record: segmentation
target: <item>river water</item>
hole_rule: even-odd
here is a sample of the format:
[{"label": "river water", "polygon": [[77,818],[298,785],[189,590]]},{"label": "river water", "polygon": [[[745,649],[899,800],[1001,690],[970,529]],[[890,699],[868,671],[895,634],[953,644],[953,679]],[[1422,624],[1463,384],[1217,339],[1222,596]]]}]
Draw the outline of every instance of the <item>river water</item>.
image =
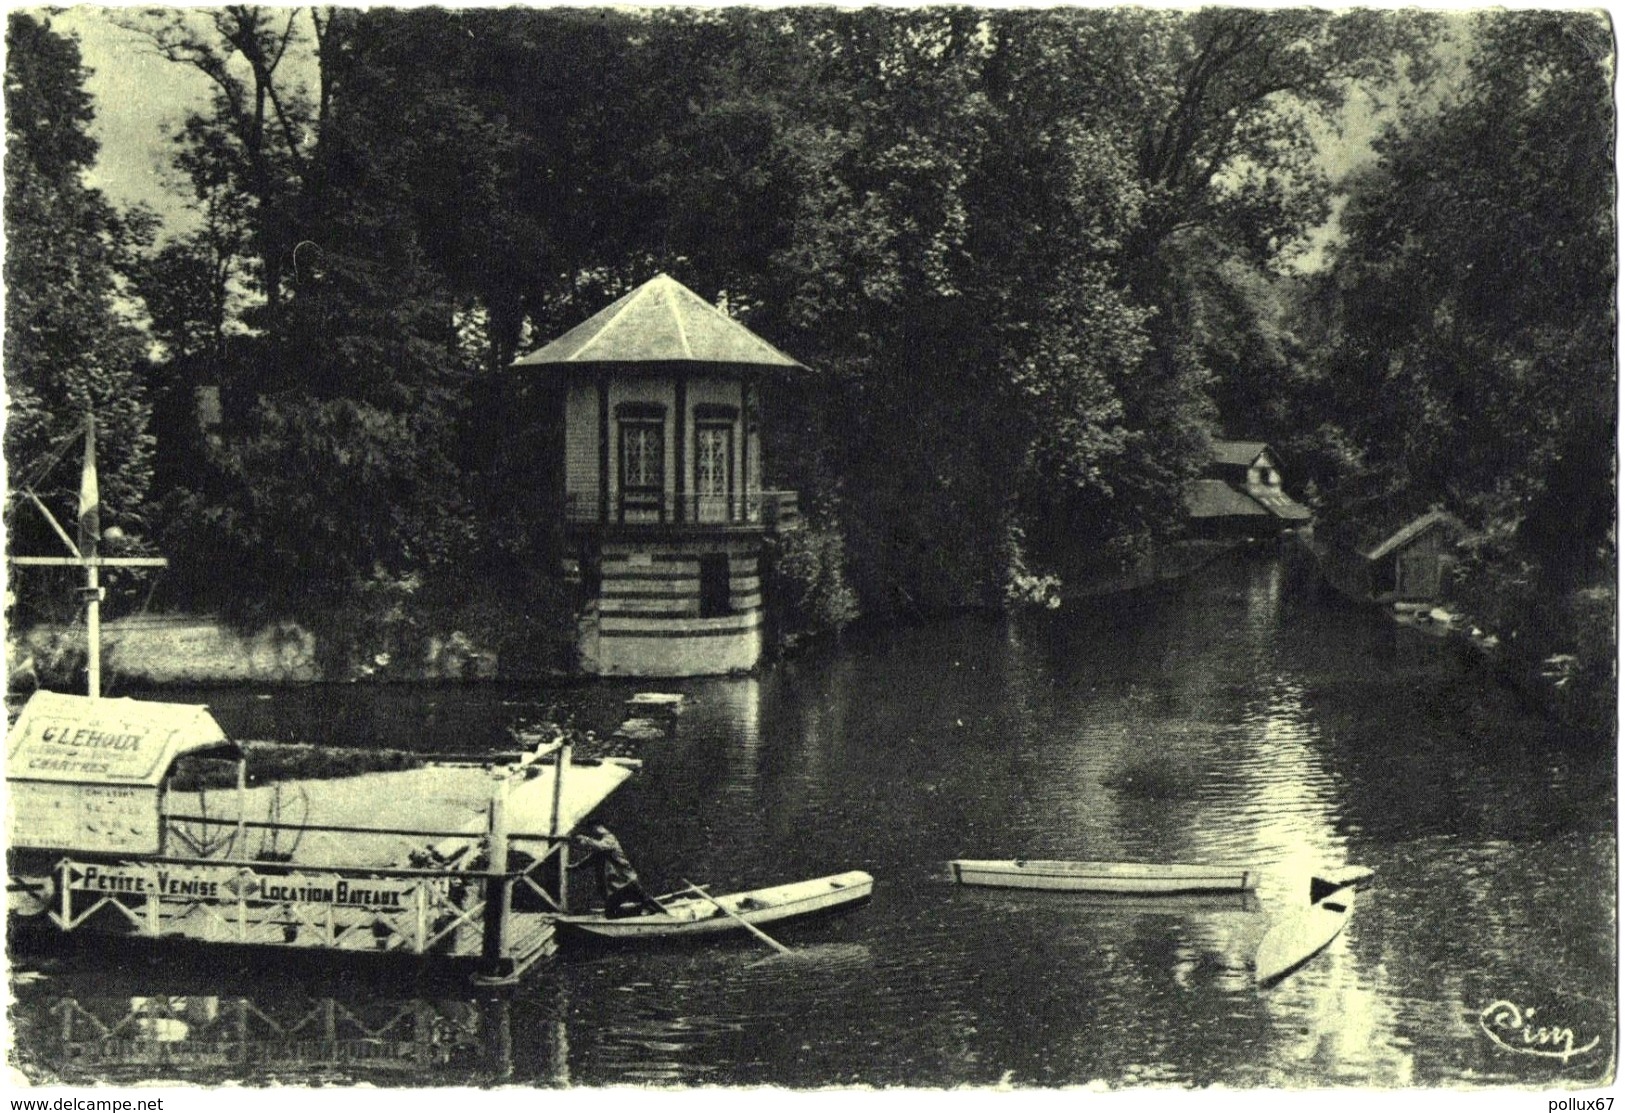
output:
[{"label": "river water", "polygon": [[[1612,1078],[1616,1041],[1615,755],[1549,729],[1442,639],[1328,603],[1269,556],[1230,557],[1189,580],[1005,622],[979,617],[869,635],[795,659],[757,678],[536,689],[360,687],[200,693],[234,736],[460,750],[505,744],[508,728],[556,714],[605,730],[632,690],[683,690],[691,702],[674,738],[644,747],[645,769],[601,809],[656,892],[693,877],[723,892],[855,868],[876,876],[873,902],[847,914],[778,930],[790,958],[743,937],[702,945],[564,955],[495,997],[458,982],[222,960],[217,965],[89,954],[15,957],[12,1055],[37,1079],[463,1084],[963,1085],[1584,1086]],[[1255,899],[1120,900],[954,887],[944,865],[955,856],[1247,862],[1266,871]],[[1305,896],[1311,871],[1353,862],[1376,870],[1342,936],[1296,974],[1261,992],[1248,967],[1270,919]]]}]

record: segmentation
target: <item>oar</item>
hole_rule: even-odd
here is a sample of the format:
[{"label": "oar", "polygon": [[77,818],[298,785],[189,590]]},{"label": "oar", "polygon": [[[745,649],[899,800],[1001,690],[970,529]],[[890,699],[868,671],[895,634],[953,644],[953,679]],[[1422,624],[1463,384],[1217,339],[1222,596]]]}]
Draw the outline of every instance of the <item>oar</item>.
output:
[{"label": "oar", "polygon": [[771,937],[727,907],[702,887],[684,878],[685,883],[689,889],[703,897],[750,932],[782,954],[793,954],[792,950]]}]

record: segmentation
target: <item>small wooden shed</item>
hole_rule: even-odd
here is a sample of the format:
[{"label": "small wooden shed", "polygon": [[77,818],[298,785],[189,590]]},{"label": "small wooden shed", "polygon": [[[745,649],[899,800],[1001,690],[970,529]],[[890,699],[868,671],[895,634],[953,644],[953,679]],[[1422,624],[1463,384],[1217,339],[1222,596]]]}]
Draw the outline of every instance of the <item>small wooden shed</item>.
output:
[{"label": "small wooden shed", "polygon": [[161,801],[164,783],[176,761],[183,756],[206,754],[241,759],[241,749],[226,736],[205,706],[68,695],[41,690],[31,696],[8,735],[6,779],[12,802],[12,848],[46,848],[56,851],[156,854],[164,852]]},{"label": "small wooden shed", "polygon": [[1345,524],[1315,546],[1323,576],[1336,590],[1357,601],[1401,605],[1431,604],[1440,601],[1448,584],[1448,570],[1454,561],[1455,544],[1467,531],[1461,522],[1446,511],[1436,509],[1406,521],[1401,527]]},{"label": "small wooden shed", "polygon": [[1384,602],[1433,602],[1439,600],[1445,586],[1447,570],[1452,563],[1454,546],[1466,530],[1461,522],[1446,511],[1434,510],[1413,520],[1363,554],[1368,564],[1372,598]]}]

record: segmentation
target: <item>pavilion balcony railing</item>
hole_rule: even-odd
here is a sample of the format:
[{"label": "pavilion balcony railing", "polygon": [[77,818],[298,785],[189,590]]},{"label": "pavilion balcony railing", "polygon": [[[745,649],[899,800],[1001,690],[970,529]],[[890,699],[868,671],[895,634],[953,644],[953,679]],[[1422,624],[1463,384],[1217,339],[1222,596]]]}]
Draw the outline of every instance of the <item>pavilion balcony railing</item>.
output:
[{"label": "pavilion balcony railing", "polygon": [[793,491],[762,491],[728,495],[673,494],[668,492],[611,492],[606,515],[598,497],[575,494],[566,497],[565,517],[570,524],[666,525],[732,527],[793,528],[800,523],[798,493]]}]

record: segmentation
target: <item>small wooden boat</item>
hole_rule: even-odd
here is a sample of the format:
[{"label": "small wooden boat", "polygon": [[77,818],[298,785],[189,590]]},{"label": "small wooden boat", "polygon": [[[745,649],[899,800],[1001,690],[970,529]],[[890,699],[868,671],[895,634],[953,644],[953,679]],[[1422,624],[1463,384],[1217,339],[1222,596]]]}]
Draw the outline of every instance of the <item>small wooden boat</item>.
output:
[{"label": "small wooden boat", "polygon": [[1059,892],[1029,889],[998,889],[979,886],[964,897],[986,903],[987,907],[1019,915],[1040,908],[1052,906],[1056,901],[1064,901],[1069,910],[1093,916],[1113,917],[1130,916],[1187,917],[1229,913],[1257,913],[1261,906],[1255,891],[1152,894],[1106,892]]},{"label": "small wooden boat", "polygon": [[1299,968],[1331,943],[1344,928],[1353,910],[1354,888],[1346,887],[1336,890],[1314,903],[1295,909],[1273,924],[1260,943],[1255,960],[1256,978],[1261,987],[1277,982]]},{"label": "small wooden boat", "polygon": [[[664,914],[645,913],[610,919],[601,914],[556,916],[558,926],[590,937],[612,940],[682,937],[744,930],[740,921],[756,925],[788,920],[864,902],[872,895],[873,877],[864,871],[849,872],[767,888],[714,897],[698,895],[663,899]],[[717,907],[718,902],[727,908],[727,913]]]},{"label": "small wooden boat", "polygon": [[1243,892],[1256,888],[1259,873],[1239,866],[1108,862],[1090,862],[1018,859],[1014,860],[954,860],[949,865],[956,882],[967,885],[1037,889],[1056,891],[1149,894],[1172,894],[1214,892]]}]

